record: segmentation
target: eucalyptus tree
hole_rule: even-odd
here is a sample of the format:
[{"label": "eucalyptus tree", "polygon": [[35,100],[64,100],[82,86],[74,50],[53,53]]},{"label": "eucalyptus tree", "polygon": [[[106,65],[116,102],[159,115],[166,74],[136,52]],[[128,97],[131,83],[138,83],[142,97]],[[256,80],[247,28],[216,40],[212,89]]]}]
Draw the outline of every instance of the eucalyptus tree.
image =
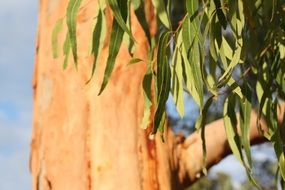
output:
[{"label": "eucalyptus tree", "polygon": [[[271,142],[277,155],[279,180],[284,185],[285,175],[285,159],[284,155],[285,131],[284,111],[285,73],[285,2],[281,0],[267,1],[199,0],[183,0],[182,17],[178,22],[171,22],[176,10],[176,5],[182,6],[177,1],[151,0],[62,0],[42,0],[40,4],[39,24],[34,79],[34,112],[33,133],[31,147],[31,167],[34,189],[181,189],[192,183],[202,175],[207,173],[207,169],[232,151],[246,169],[248,177],[255,186],[259,187],[252,174],[252,165],[250,148],[252,144],[267,140]],[[181,117],[185,116],[183,92],[189,93],[200,108],[200,115],[195,125],[197,131],[189,137],[175,136],[167,124],[165,105],[170,94],[172,94],[177,110]],[[206,124],[208,109],[220,97],[224,97],[222,119]]]}]

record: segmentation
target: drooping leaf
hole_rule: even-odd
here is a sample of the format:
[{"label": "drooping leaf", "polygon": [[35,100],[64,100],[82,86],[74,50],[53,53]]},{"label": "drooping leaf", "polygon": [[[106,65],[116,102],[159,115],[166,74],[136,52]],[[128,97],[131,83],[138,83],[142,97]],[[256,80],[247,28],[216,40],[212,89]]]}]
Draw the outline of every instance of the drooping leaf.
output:
[{"label": "drooping leaf", "polygon": [[249,87],[244,85],[242,89],[243,94],[243,98],[240,103],[240,123],[241,135],[241,139],[247,160],[250,168],[252,167],[251,153],[250,150],[250,121],[252,108],[251,103],[251,92],[249,88]]},{"label": "drooping leaf", "polygon": [[184,117],[185,112],[184,109],[184,99],[183,80],[183,69],[182,56],[179,51],[178,49],[181,47],[177,46],[173,54],[172,63],[173,65],[172,74],[173,98],[174,102],[176,106],[177,112],[179,113],[180,117]]},{"label": "drooping leaf", "polygon": [[140,62],[143,61],[142,59],[138,58],[131,58],[128,64],[128,65],[132,65]]},{"label": "drooping leaf", "polygon": [[236,99],[233,95],[229,95],[229,97],[225,100],[224,107],[224,125],[228,141],[231,149],[236,158],[242,163],[246,170],[246,175],[247,173],[248,178],[251,182],[257,189],[261,190],[260,186],[259,185],[254,178],[252,172],[251,168],[247,165],[244,159],[242,152],[242,142],[241,138],[238,133],[237,128],[237,120],[235,110]]},{"label": "drooping leaf", "polygon": [[165,0],[152,0],[152,3],[156,11],[156,13],[159,19],[164,26],[168,29],[172,28],[171,27],[170,20],[169,21],[169,16],[167,14],[166,7],[164,1]]},{"label": "drooping leaf", "polygon": [[148,24],[146,20],[144,8],[144,0],[132,0],[132,1],[134,8],[135,14],[137,18],[145,33],[148,40],[149,44],[151,44],[151,37]]},{"label": "drooping leaf", "polygon": [[278,128],[272,132],[272,136],[270,140],[273,144],[274,149],[277,157],[278,163],[280,170],[280,171],[283,181],[285,181],[285,157],[284,148],[282,146],[284,143],[280,134],[280,132]]},{"label": "drooping leaf", "polygon": [[159,133],[160,131],[160,135],[162,142],[165,142],[164,135],[164,128],[166,121],[166,112],[163,112],[163,114],[160,122],[158,128]]},{"label": "drooping leaf", "polygon": [[106,0],[98,0],[99,4],[100,7],[102,11],[104,11],[106,7]]},{"label": "drooping leaf", "polygon": [[221,0],[214,0],[215,6],[216,6],[216,10],[219,21],[219,22],[224,29],[226,29],[227,25],[227,21],[222,9]]},{"label": "drooping leaf", "polygon": [[58,50],[59,52],[58,43],[58,35],[62,29],[63,23],[63,19],[60,19],[57,21],[52,33],[52,47],[53,57],[56,58],[58,57]]},{"label": "drooping leaf", "polygon": [[69,33],[67,33],[66,36],[63,47],[63,52],[65,57],[64,58],[63,69],[65,70],[67,68],[69,59],[69,56],[71,48]]},{"label": "drooping leaf", "polygon": [[231,78],[231,72],[232,72],[234,67],[239,63],[241,54],[241,49],[242,51],[241,47],[238,46],[234,53],[233,58],[223,74],[219,79],[219,81],[227,80],[225,81],[227,81],[230,76]]},{"label": "drooping leaf", "polygon": [[76,23],[77,14],[81,3],[81,0],[70,0],[67,8],[66,19],[66,21],[68,29],[70,41],[72,51],[75,65],[76,69],[77,67],[77,61],[78,57],[77,52],[77,45],[76,28],[77,24]]},{"label": "drooping leaf", "polygon": [[236,105],[235,96],[234,98],[231,94],[225,101],[224,106],[224,125],[228,141],[230,146],[233,153],[240,162],[243,163],[243,158],[242,154],[240,138],[237,131],[237,121],[235,109],[235,103]]},{"label": "drooping leaf", "polygon": [[146,73],[143,80],[143,86],[144,104],[144,113],[141,125],[141,128],[146,129],[150,122],[151,109],[152,101],[151,94],[152,88],[151,90],[152,78],[153,78],[152,73],[150,69],[151,68],[149,68]]},{"label": "drooping leaf", "polygon": [[[284,138],[284,132],[282,128],[284,125],[281,125],[281,129],[278,123],[277,108],[278,104],[277,101],[267,101],[266,110],[266,120],[268,124],[269,128],[268,133],[269,139],[272,143],[275,151],[278,162],[278,164],[280,171],[281,176],[283,180],[284,182],[285,180],[285,160],[284,143],[285,145]],[[283,123],[284,124],[284,120]]]},{"label": "drooping leaf", "polygon": [[161,36],[159,40],[157,58],[157,78],[156,82],[157,90],[157,107],[154,118],[154,124],[153,133],[156,134],[158,128],[161,132],[162,129],[159,128],[163,127],[160,122],[165,118],[163,118],[165,111],[165,105],[169,95],[170,89],[171,72],[170,67],[168,63],[167,52],[167,46],[169,42],[170,34],[170,32],[166,32],[161,35]]},{"label": "drooping leaf", "polygon": [[[127,42],[128,46],[128,51],[131,56],[133,56],[134,51],[135,47],[135,45],[134,41],[131,36],[128,35],[128,41],[127,39],[128,43]],[[127,26],[129,29],[132,34],[132,23],[133,17],[132,19],[132,14],[128,14],[127,22]],[[128,0],[128,12],[131,12],[132,10],[131,6],[131,2],[132,1]]]},{"label": "drooping leaf", "polygon": [[86,82],[92,81],[91,80],[95,72],[96,67],[98,59],[100,47],[100,42],[102,31],[103,14],[101,10],[100,9],[97,17],[97,21],[93,31],[93,36],[92,49],[92,53],[94,56],[92,71],[90,79]]},{"label": "drooping leaf", "polygon": [[198,105],[202,104],[201,103],[201,97],[197,90],[195,86],[195,79],[193,73],[193,69],[190,64],[187,57],[185,48],[182,44],[180,52],[181,56],[182,54],[183,63],[182,61],[183,71],[183,78],[186,85],[187,91],[193,98]]},{"label": "drooping leaf", "polygon": [[200,115],[198,119],[197,120],[196,125],[195,123],[195,128],[198,130],[202,128],[206,125],[206,121],[207,115],[209,108],[211,105],[215,96],[213,95],[211,96],[210,96],[207,100],[200,113]]},{"label": "drooping leaf", "polygon": [[200,107],[202,107],[203,103],[203,85],[202,76],[200,68],[200,53],[198,41],[198,36],[195,35],[195,30],[192,29],[196,27],[194,27],[192,23],[191,25],[190,19],[186,19],[183,24],[182,29],[183,44],[187,54],[190,54],[186,56],[188,57],[183,56],[185,62],[186,58],[190,64],[192,75],[194,79],[192,82],[198,94],[199,101],[197,102]]},{"label": "drooping leaf", "polygon": [[203,149],[203,171],[206,176],[207,171],[206,168],[206,162],[207,154],[206,145],[205,130],[206,120],[208,111],[212,103],[215,96],[213,95],[209,97],[202,109],[200,113],[200,115],[196,122],[195,127],[198,130],[202,129],[201,130],[202,147]]},{"label": "drooping leaf", "polygon": [[[133,41],[135,41],[135,40],[129,28],[127,27],[126,22],[126,18],[128,14],[128,10],[127,5],[128,1],[121,2],[122,5],[119,5],[120,1],[121,0],[108,0],[108,4],[109,4],[112,10],[114,16],[117,21],[118,25],[128,34]],[[123,5],[124,4],[126,5]],[[123,7],[125,8],[122,8]]]},{"label": "drooping leaf", "polygon": [[[101,94],[107,85],[110,76],[113,70],[116,59],[117,56],[123,39],[124,31],[121,27],[116,19],[113,20],[111,35],[110,40],[109,52],[108,56],[105,70],[104,75],[103,81],[99,92],[99,96]],[[120,10],[127,9],[127,2],[124,0],[118,0],[118,5],[120,9]],[[124,22],[127,18],[127,14],[124,12],[122,12],[122,17]]]},{"label": "drooping leaf", "polygon": [[[198,14],[199,2],[198,0],[192,0],[190,1],[186,1],[186,8],[188,15],[188,16],[191,20],[192,23],[193,21],[197,15]],[[196,20],[195,22],[194,20],[195,24],[197,24]]]},{"label": "drooping leaf", "polygon": [[243,96],[241,90],[241,89],[236,81],[231,77],[228,82],[227,84],[229,85],[229,90],[235,92],[241,99]]}]

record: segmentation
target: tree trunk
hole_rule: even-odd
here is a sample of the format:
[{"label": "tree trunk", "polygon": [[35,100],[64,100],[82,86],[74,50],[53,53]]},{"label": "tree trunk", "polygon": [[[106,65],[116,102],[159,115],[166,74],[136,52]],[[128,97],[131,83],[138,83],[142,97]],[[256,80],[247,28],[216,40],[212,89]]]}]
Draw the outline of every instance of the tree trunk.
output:
[{"label": "tree trunk", "polygon": [[[36,53],[36,60],[33,85],[34,91],[34,116],[30,166],[33,178],[33,189],[78,190],[90,189],[97,190],[157,190],[180,189],[196,180],[200,176],[203,158],[200,139],[196,133],[185,141],[183,137],[175,137],[170,130],[166,130],[166,143],[162,143],[159,137],[149,138],[150,129],[144,130],[139,128],[143,113],[142,81],[146,68],[146,62],[126,66],[130,57],[126,44],[122,45],[112,74],[108,86],[99,97],[98,94],[103,77],[108,50],[108,42],[112,20],[110,10],[106,9],[107,21],[107,34],[94,77],[90,83],[86,84],[91,74],[93,59],[88,50],[92,37],[92,32],[98,4],[96,0],[83,0],[78,14],[77,21],[78,54],[79,58],[78,72],[73,65],[72,56],[69,57],[70,62],[67,69],[63,71],[62,64],[64,59],[63,54],[55,60],[52,55],[51,38],[53,29],[57,20],[65,16],[68,0],[40,0],[39,26]],[[220,121],[207,128],[208,166],[212,165],[217,162],[230,152],[228,147],[222,122]],[[132,32],[138,44],[133,56],[146,60],[148,47],[147,40],[142,29],[133,15],[132,20]],[[145,0],[145,7],[151,32],[154,36],[156,29],[156,22],[150,0]],[[58,37],[59,44],[63,44],[66,31],[66,26]],[[260,136],[255,132],[252,137],[257,140]]]},{"label": "tree trunk", "polygon": [[[65,72],[62,68],[63,56],[55,60],[52,55],[51,39],[52,31],[57,20],[65,16],[68,0],[41,0],[40,5],[40,10],[35,72],[34,77],[34,115],[31,160],[31,168],[33,176],[33,189],[94,189],[98,190],[119,189],[170,189],[169,167],[166,158],[163,153],[161,142],[148,139],[149,131],[139,128],[143,112],[142,80],[146,67],[146,63],[139,63],[135,65],[126,66],[130,57],[126,45],[121,47],[112,76],[106,90],[99,96],[97,95],[102,81],[108,49],[108,41],[111,25],[110,10],[106,9],[107,19],[107,36],[94,78],[90,84],[85,84],[91,73],[93,59],[88,50],[92,37],[92,31],[97,8],[97,1],[83,1],[78,14],[77,25],[79,64],[77,72],[71,61]],[[147,60],[147,41],[142,30],[137,21],[132,20],[133,32],[138,44],[134,56]],[[148,16],[150,26],[155,32],[155,21],[151,6],[148,1],[145,6],[149,9]],[[66,27],[58,39],[60,45],[64,43]]]}]

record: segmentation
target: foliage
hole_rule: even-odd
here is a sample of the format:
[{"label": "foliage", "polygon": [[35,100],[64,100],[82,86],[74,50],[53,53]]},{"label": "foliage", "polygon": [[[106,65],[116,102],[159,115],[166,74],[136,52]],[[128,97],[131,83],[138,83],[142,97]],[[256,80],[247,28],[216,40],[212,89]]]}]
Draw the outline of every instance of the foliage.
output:
[{"label": "foliage", "polygon": [[[103,82],[99,94],[103,92],[108,83],[109,78],[113,70],[116,58],[123,40],[124,32],[128,36],[130,55],[136,46],[136,42],[132,34],[130,7],[132,6],[149,42],[149,59],[143,61],[148,63],[148,68],[143,83],[145,102],[145,109],[143,123],[144,128],[148,125],[150,118],[150,107],[153,103],[155,107],[153,134],[158,131],[163,132],[165,120],[165,104],[170,92],[173,96],[179,115],[184,116],[184,90],[191,95],[200,108],[200,116],[196,124],[196,129],[201,131],[202,138],[205,146],[204,129],[206,122],[207,112],[211,104],[221,96],[225,96],[224,109],[224,124],[230,146],[236,156],[245,167],[250,180],[258,187],[252,175],[252,165],[250,151],[249,132],[250,114],[254,106],[258,106],[258,116],[257,123],[259,127],[260,118],[265,118],[269,128],[268,133],[260,130],[267,139],[273,144],[278,160],[281,179],[285,180],[285,165],[284,146],[285,140],[284,129],[285,123],[278,127],[277,111],[279,102],[285,100],[285,2],[281,0],[266,1],[260,0],[239,1],[227,0],[185,0],[185,14],[178,24],[171,23],[173,4],[172,0],[153,0],[152,2],[161,28],[155,36],[150,35],[144,7],[144,0],[98,0],[99,4],[94,31],[92,52],[95,58],[92,72],[93,76],[102,42],[96,37],[104,33],[105,8],[110,7],[114,16],[111,33],[109,52]],[[68,31],[64,47],[64,53],[66,57],[65,66],[71,48],[75,65],[77,68],[76,17],[81,1],[77,0],[70,0],[67,10],[66,19]],[[56,35],[61,31],[60,20],[54,30],[52,39],[55,58],[58,50],[56,43]],[[155,99],[151,99],[151,80],[155,80]],[[134,57],[129,63],[140,62],[139,58]],[[210,95],[205,101],[205,93]],[[235,112],[239,112],[238,117]]]}]

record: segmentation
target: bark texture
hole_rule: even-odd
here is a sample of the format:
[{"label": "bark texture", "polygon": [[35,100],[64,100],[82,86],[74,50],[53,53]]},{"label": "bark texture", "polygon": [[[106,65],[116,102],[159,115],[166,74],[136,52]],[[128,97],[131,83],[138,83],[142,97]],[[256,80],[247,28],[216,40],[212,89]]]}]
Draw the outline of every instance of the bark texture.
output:
[{"label": "bark texture", "polygon": [[[143,112],[143,101],[141,85],[146,66],[145,62],[127,67],[128,61],[130,57],[126,45],[122,46],[118,55],[115,68],[105,91],[99,96],[97,95],[102,81],[108,49],[108,40],[112,21],[110,10],[106,9],[107,21],[107,35],[94,78],[90,84],[85,84],[90,77],[93,59],[88,50],[92,36],[94,21],[98,5],[96,1],[83,1],[78,14],[77,23],[78,50],[79,60],[78,72],[76,71],[71,60],[66,71],[62,70],[63,56],[56,59],[52,58],[51,34],[57,20],[64,17],[68,1],[42,0],[40,4],[39,29],[38,33],[36,59],[34,78],[34,112],[33,133],[31,147],[31,168],[33,176],[33,189],[95,189],[99,190],[116,189],[169,189],[170,184],[169,169],[162,164],[167,161],[163,155],[161,148],[157,147],[156,141],[148,139],[149,132],[139,128]],[[133,32],[138,44],[134,55],[146,60],[148,46],[146,38],[137,21],[132,20]],[[153,34],[155,31],[155,21],[150,4],[147,0],[145,5],[148,12],[148,19]],[[66,27],[58,38],[59,44],[63,44],[65,36]]]},{"label": "bark texture", "polygon": [[[202,163],[202,148],[199,134],[195,133],[186,140],[181,136],[174,136],[171,130],[166,130],[166,143],[162,143],[159,137],[152,139],[148,138],[150,130],[143,130],[139,128],[143,113],[143,100],[141,84],[146,67],[144,62],[129,66],[127,64],[130,57],[126,45],[121,46],[114,70],[107,87],[101,95],[97,96],[102,81],[108,50],[108,41],[112,20],[110,11],[106,9],[107,19],[107,35],[94,78],[90,83],[86,85],[91,73],[93,57],[89,53],[88,48],[90,44],[94,22],[98,5],[96,0],[83,0],[77,19],[78,53],[79,58],[78,71],[74,68],[71,55],[68,68],[64,71],[62,65],[64,56],[54,59],[52,55],[51,38],[53,28],[58,18],[63,18],[66,12],[68,0],[41,0],[39,10],[39,23],[36,50],[36,59],[33,84],[34,94],[34,114],[30,164],[33,180],[33,190],[83,190],[87,189],[100,190],[157,190],[182,189],[193,182],[201,175]],[[222,121],[217,121],[206,128],[206,133],[208,152],[208,166],[215,164],[230,152],[226,139]],[[140,26],[133,15],[132,25],[133,33],[138,43],[134,55],[142,59],[147,60],[147,40]],[[145,0],[145,7],[151,32],[154,36],[156,29],[156,23],[152,7],[149,0]],[[66,26],[58,37],[59,44],[63,44],[66,31]],[[252,140],[260,138],[252,121]],[[281,112],[284,113],[284,106]]]}]

